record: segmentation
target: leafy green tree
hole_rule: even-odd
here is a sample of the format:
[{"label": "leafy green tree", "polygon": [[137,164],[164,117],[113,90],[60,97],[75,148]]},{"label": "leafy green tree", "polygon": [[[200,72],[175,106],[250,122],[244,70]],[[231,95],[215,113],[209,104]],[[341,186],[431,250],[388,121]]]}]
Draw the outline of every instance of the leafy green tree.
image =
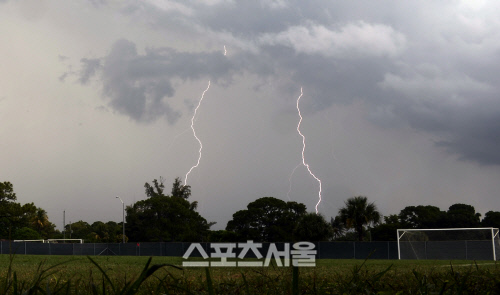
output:
[{"label": "leafy green tree", "polygon": [[341,221],[340,216],[336,216],[335,218],[332,217],[330,221],[330,224],[332,228],[332,233],[334,241],[335,240],[341,239],[344,235],[346,230],[345,224]]},{"label": "leafy green tree", "polygon": [[12,235],[12,239],[15,240],[41,240],[42,238],[40,234],[35,230],[31,228],[25,227],[24,227],[17,229]]},{"label": "leafy green tree", "polygon": [[313,242],[324,241],[328,241],[332,239],[333,234],[333,230],[331,226],[325,219],[323,215],[314,213],[305,213],[299,220],[294,230],[295,241],[309,241]]},{"label": "leafy green tree", "polygon": [[384,216],[384,222],[379,224],[375,226],[371,229],[372,240],[377,241],[397,241],[397,229],[402,228],[398,215],[393,214],[388,216]]},{"label": "leafy green tree", "polygon": [[[51,238],[55,233],[55,225],[50,222],[44,209],[36,207],[33,203],[29,203],[22,205],[16,202],[17,198],[14,192],[13,185],[9,182],[0,182],[0,238],[8,239],[10,237],[14,237],[12,234],[17,232],[24,228],[29,228],[37,232],[41,238]],[[26,233],[28,231],[22,230]]]},{"label": "leafy green tree", "polygon": [[485,215],[481,223],[482,226],[485,227],[489,227],[500,228],[500,212],[496,211],[488,211]]},{"label": "leafy green tree", "polygon": [[111,234],[108,227],[104,222],[100,221],[95,221],[97,222],[92,223],[91,227],[92,231],[91,234],[96,241],[97,242],[103,242],[107,243],[108,242],[112,242],[112,232]]},{"label": "leafy green tree", "polygon": [[52,238],[56,232],[55,228],[55,224],[49,221],[48,215],[44,209],[35,206],[34,203],[28,203],[19,207],[18,209],[16,225],[17,228],[28,227],[34,230],[39,234],[41,238],[45,239]]},{"label": "leafy green tree", "polygon": [[215,243],[228,242],[233,243],[238,242],[238,238],[237,234],[231,231],[223,230],[218,230],[214,231],[210,231],[208,239],[208,242]]},{"label": "leafy green tree", "polygon": [[226,230],[236,232],[240,241],[252,240],[266,242],[280,242],[293,241],[293,231],[298,221],[306,212],[306,205],[295,202],[287,202],[271,197],[262,197],[248,204],[246,210],[240,210],[233,214],[233,218],[227,223]]},{"label": "leafy green tree", "polygon": [[0,182],[0,238],[9,239],[9,232],[15,231],[15,224],[18,218],[19,210],[20,205],[15,202],[17,198],[15,192],[14,194],[13,185],[9,182]]},{"label": "leafy green tree", "polygon": [[27,203],[23,205],[19,204],[20,203],[13,202],[10,207],[10,212],[12,216],[10,219],[13,227],[13,232],[23,227],[30,228],[36,231],[40,234],[36,227],[36,224],[33,222],[38,209],[34,203]]},{"label": "leafy green tree", "polygon": [[[122,226],[122,222],[117,223],[117,222],[112,221],[108,221],[106,224],[110,237],[110,241],[118,243],[123,242],[122,236],[123,234]],[[125,241],[127,241],[127,237],[125,235]]]},{"label": "leafy green tree", "polygon": [[[182,183],[180,179],[178,178],[176,178],[174,182],[172,187],[171,194],[174,197],[180,197],[184,199],[188,199],[191,194],[191,191],[190,186],[186,185],[182,185]],[[192,203],[196,203],[197,205],[197,201]]]},{"label": "leafy green tree", "polygon": [[408,206],[401,210],[399,214],[399,219],[403,228],[415,228],[426,229],[439,228],[443,227],[446,222],[446,212],[442,211],[437,207],[428,205],[429,206],[418,205],[420,206]]},{"label": "leafy green tree", "polygon": [[90,242],[89,238],[92,231],[90,224],[81,220],[70,224],[66,224],[65,229],[67,234],[67,238],[71,237],[72,238],[79,239],[83,239],[87,241],[85,242]]},{"label": "leafy green tree", "polygon": [[473,206],[465,204],[458,204],[460,203],[450,206],[447,212],[447,223],[444,227],[463,228],[472,228],[480,226],[480,220],[481,214],[475,212],[475,208]]},{"label": "leafy green tree", "polygon": [[163,181],[160,177],[160,181],[154,179],[152,184],[146,183],[145,188],[147,199],[139,201],[126,208],[127,215],[126,220],[126,235],[133,241],[184,241],[195,242],[204,241],[207,239],[210,227],[214,223],[209,223],[196,211],[197,202],[190,202],[187,200],[191,194],[190,186],[181,186],[181,182],[178,177],[174,182],[171,196],[164,194],[164,186]]},{"label": "leafy green tree", "polygon": [[367,197],[363,196],[357,196],[349,198],[345,201],[345,207],[339,209],[339,217],[343,224],[349,229],[354,229],[357,234],[359,241],[363,241],[364,236],[366,231],[365,226],[368,226],[377,224],[380,222],[381,216],[375,204],[373,203],[368,203]]},{"label": "leafy green tree", "polygon": [[12,183],[8,182],[0,182],[0,204],[3,204],[7,202],[12,202],[16,201],[17,198],[16,195],[13,190],[13,186]]}]

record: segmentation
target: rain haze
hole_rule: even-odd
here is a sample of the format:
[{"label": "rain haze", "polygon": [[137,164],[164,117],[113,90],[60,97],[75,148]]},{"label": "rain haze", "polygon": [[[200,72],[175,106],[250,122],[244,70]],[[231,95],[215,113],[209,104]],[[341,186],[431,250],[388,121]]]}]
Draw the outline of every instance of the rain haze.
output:
[{"label": "rain haze", "polygon": [[472,204],[478,212],[499,211],[500,169],[500,3],[495,1],[254,1],[207,0],[202,1],[0,0],[0,181],[11,181],[20,204],[32,202],[47,211],[50,220],[61,230],[64,210],[67,222],[122,221],[122,206],[116,195],[128,205],[145,198],[144,183],[162,178],[168,190],[176,177],[184,181],[187,172],[197,161],[200,147],[190,127],[195,108],[211,81],[193,121],[203,148],[199,166],[192,170],[187,183],[192,189],[191,201],[199,201],[198,212],[210,222],[218,222],[212,229],[223,229],[236,211],[244,209],[249,202],[267,196],[304,203],[312,213],[318,201],[318,183],[301,163],[302,139],[297,130],[299,117],[296,105],[302,89],[300,130],[306,138],[305,161],[322,183],[322,200],[317,209],[328,218],[336,215],[346,198],[362,194],[375,203],[383,215],[395,214],[408,205],[433,205],[445,210],[454,203]]}]

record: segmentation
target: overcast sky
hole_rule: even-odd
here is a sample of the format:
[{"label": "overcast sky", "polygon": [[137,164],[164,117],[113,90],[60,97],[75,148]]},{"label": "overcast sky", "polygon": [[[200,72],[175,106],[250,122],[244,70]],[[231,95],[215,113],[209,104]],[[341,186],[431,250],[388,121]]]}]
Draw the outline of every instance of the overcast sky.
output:
[{"label": "overcast sky", "polygon": [[201,162],[187,178],[201,215],[217,223],[213,229],[223,229],[233,213],[260,197],[268,196],[301,202],[313,213],[318,200],[318,183],[301,164],[302,139],[296,129],[300,118],[295,104],[303,89],[299,107],[303,118],[300,129],[306,139],[305,160],[314,174],[322,181],[322,200],[317,209],[328,218],[335,215],[348,197],[364,195],[376,204],[383,215],[394,214],[409,205],[433,205],[445,210],[454,203],[472,204],[478,212],[500,211],[500,3],[496,1],[302,1],[268,0],[256,1],[206,0],[202,1],[0,0],[0,181],[12,181],[20,203],[32,202],[48,211],[49,219],[61,229],[64,209],[67,222],[122,220],[120,197],[129,205],[145,198],[143,184],[162,177],[169,191],[176,176],[184,180],[186,174],[197,161],[199,145],[190,128],[196,105],[211,81],[195,117],[194,128],[203,145]]}]

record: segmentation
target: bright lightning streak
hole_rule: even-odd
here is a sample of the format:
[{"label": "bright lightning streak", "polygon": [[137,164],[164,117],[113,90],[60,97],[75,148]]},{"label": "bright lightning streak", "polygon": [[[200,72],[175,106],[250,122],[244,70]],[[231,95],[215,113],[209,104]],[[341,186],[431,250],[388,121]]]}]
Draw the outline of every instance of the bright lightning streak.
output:
[{"label": "bright lightning streak", "polygon": [[[205,94],[209,89],[210,87],[210,80],[207,87],[203,92],[196,108],[195,109],[193,116],[191,120],[191,128],[194,136],[198,142],[200,146],[199,151],[199,156],[196,165],[192,166],[186,174],[185,176],[184,185],[187,185],[187,182],[189,174],[191,173],[193,169],[198,167],[200,163],[202,155],[202,150],[203,146],[201,140],[197,137],[196,132],[194,128],[194,121],[197,114],[197,112],[201,104]],[[224,56],[226,56],[227,52],[225,44],[223,47],[224,51]]]},{"label": "bright lightning streak", "polygon": [[197,168],[200,163],[202,154],[202,150],[203,146],[201,141],[197,136],[194,127],[194,121],[197,114],[197,112],[201,104],[205,94],[208,90],[210,87],[210,80],[207,87],[203,92],[196,108],[195,109],[194,114],[191,120],[191,127],[194,136],[198,142],[200,146],[199,151],[199,156],[196,165],[192,166],[190,170],[186,173],[184,183],[184,185],[187,185],[187,180],[189,175],[194,168]]},{"label": "bright lightning streak", "polygon": [[318,194],[319,200],[315,207],[316,212],[318,215],[318,207],[322,200],[321,191],[322,193],[322,184],[320,179],[314,175],[310,169],[309,165],[305,162],[305,158],[304,154],[306,145],[305,144],[305,136],[301,133],[300,129],[301,121],[302,123],[302,118],[299,106],[299,102],[302,96],[303,96],[303,91],[301,86],[301,93],[297,100],[297,104],[296,104],[298,112],[298,114],[300,118],[299,122],[297,126],[297,130],[299,134],[302,138],[303,147],[302,150],[302,163],[307,169],[309,173],[312,177],[318,181],[319,185],[319,190]]}]

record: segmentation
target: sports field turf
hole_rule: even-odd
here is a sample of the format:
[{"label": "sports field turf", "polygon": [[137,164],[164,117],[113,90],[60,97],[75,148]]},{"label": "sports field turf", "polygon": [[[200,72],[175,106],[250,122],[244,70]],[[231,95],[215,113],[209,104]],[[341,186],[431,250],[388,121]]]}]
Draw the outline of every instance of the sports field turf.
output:
[{"label": "sports field turf", "polygon": [[[398,260],[316,260],[316,267],[305,267],[294,270],[290,267],[232,268],[182,268],[182,257],[153,257],[148,266],[148,257],[124,256],[48,256],[18,255],[12,258],[8,255],[0,255],[0,294],[15,294],[14,289],[20,294],[30,288],[42,294],[48,293],[55,294],[123,294],[248,294],[398,294],[453,294],[464,292],[471,294],[493,294],[500,292],[500,269],[494,261]],[[155,271],[154,265],[164,265]],[[151,269],[143,272],[144,277],[139,276],[144,269]]]}]

